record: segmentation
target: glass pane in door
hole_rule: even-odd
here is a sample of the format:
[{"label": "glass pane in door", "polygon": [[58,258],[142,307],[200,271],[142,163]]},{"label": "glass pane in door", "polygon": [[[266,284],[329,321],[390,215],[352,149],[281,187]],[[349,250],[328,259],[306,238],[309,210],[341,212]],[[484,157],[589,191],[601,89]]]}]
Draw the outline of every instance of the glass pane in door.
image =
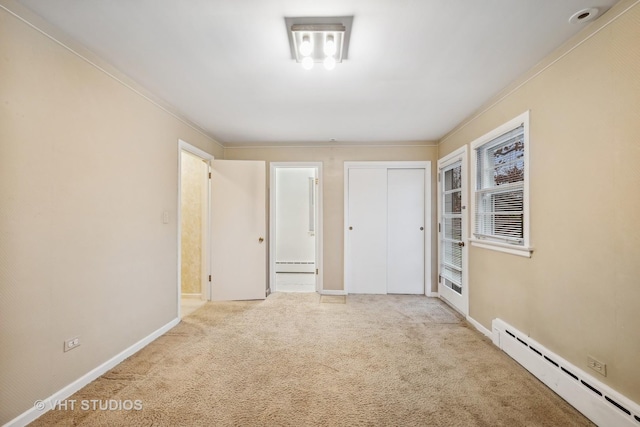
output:
[{"label": "glass pane in door", "polygon": [[443,179],[441,179],[442,185],[442,197],[441,204],[442,208],[441,239],[441,274],[444,285],[448,287],[457,293],[462,294],[463,287],[462,279],[462,195],[461,162],[457,162],[442,170]]}]

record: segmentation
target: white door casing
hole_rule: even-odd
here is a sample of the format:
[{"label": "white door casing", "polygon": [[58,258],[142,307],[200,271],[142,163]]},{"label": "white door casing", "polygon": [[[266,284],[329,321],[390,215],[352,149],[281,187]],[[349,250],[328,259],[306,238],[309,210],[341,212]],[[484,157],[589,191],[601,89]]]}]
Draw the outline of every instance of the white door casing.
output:
[{"label": "white door casing", "polygon": [[211,194],[211,228],[212,242],[211,261],[212,283],[211,300],[251,300],[264,299],[266,295],[266,234],[265,161],[213,160],[212,165]]},{"label": "white door casing", "polygon": [[465,146],[438,161],[438,283],[438,292],[439,296],[453,306],[463,314],[468,315],[469,294],[468,277],[468,253],[467,238],[468,234],[467,189],[467,147]]},{"label": "white door casing", "polygon": [[[181,186],[182,188],[182,160],[183,150],[202,159],[209,168],[214,156],[192,145],[185,141],[178,139],[178,194],[177,199],[178,203],[176,216],[178,232],[177,239],[178,254],[177,259],[177,307],[178,317],[181,317],[181,303],[182,287],[181,278],[182,256],[182,217],[181,213],[182,201]],[[205,223],[201,225],[203,229],[202,252],[202,271],[203,269],[202,285],[203,295],[206,300],[210,299],[210,283],[208,282],[210,243],[210,225],[209,221],[210,213],[210,186],[207,178],[205,194],[202,199],[205,201],[203,208],[203,216]]]}]

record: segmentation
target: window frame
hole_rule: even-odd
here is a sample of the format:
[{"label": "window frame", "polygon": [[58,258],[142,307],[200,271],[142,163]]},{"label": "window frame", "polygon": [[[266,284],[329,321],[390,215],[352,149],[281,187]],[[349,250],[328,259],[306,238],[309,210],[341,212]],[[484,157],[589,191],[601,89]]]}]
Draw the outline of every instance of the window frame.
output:
[{"label": "window frame", "polygon": [[[470,215],[470,235],[469,240],[472,246],[498,251],[525,257],[530,257],[533,250],[530,243],[530,205],[529,180],[530,170],[529,155],[530,151],[529,124],[530,111],[528,110],[475,140],[470,144],[471,148],[471,188],[473,193],[470,199],[471,204]],[[519,244],[488,238],[479,238],[475,236],[476,226],[476,202],[478,194],[478,174],[477,165],[479,149],[492,147],[491,143],[497,138],[521,126],[523,124],[524,156],[523,203],[523,243]]]}]

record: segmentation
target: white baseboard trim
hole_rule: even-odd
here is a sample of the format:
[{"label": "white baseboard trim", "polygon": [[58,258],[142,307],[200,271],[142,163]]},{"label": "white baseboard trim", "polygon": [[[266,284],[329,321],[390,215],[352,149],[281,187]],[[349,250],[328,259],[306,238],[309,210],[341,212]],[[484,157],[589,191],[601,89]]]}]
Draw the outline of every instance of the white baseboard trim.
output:
[{"label": "white baseboard trim", "polygon": [[32,422],[56,406],[57,403],[67,398],[105,373],[161,336],[174,327],[181,321],[178,317],[170,322],[134,344],[107,361],[92,370],[42,401],[43,410],[37,410],[34,406],[7,423],[2,427],[22,427]]},{"label": "white baseboard trim", "polygon": [[640,426],[640,406],[626,397],[612,389],[586,372],[560,357],[537,342],[500,319],[494,319],[492,323],[493,342],[551,389],[597,425],[611,427],[621,427]]},{"label": "white baseboard trim", "polygon": [[439,293],[437,292],[430,291],[426,291],[425,295],[428,297],[440,298],[439,297]]},{"label": "white baseboard trim", "polygon": [[492,339],[492,332],[470,316],[466,316],[466,320],[480,332],[489,338]]},{"label": "white baseboard trim", "polygon": [[336,295],[340,296],[347,295],[347,292],[343,290],[321,290],[320,293],[322,295]]}]

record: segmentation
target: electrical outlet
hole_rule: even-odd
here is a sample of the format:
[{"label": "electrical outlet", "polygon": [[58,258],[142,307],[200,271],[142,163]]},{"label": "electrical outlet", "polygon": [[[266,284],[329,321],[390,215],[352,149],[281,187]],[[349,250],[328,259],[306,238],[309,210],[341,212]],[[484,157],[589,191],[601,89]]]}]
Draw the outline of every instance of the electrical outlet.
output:
[{"label": "electrical outlet", "polygon": [[73,338],[72,338],[64,342],[64,352],[66,352],[76,348],[76,347],[80,346],[80,337],[78,336]]},{"label": "electrical outlet", "polygon": [[587,360],[588,367],[595,371],[604,376],[606,376],[606,364],[597,360],[594,358],[588,355]]}]

